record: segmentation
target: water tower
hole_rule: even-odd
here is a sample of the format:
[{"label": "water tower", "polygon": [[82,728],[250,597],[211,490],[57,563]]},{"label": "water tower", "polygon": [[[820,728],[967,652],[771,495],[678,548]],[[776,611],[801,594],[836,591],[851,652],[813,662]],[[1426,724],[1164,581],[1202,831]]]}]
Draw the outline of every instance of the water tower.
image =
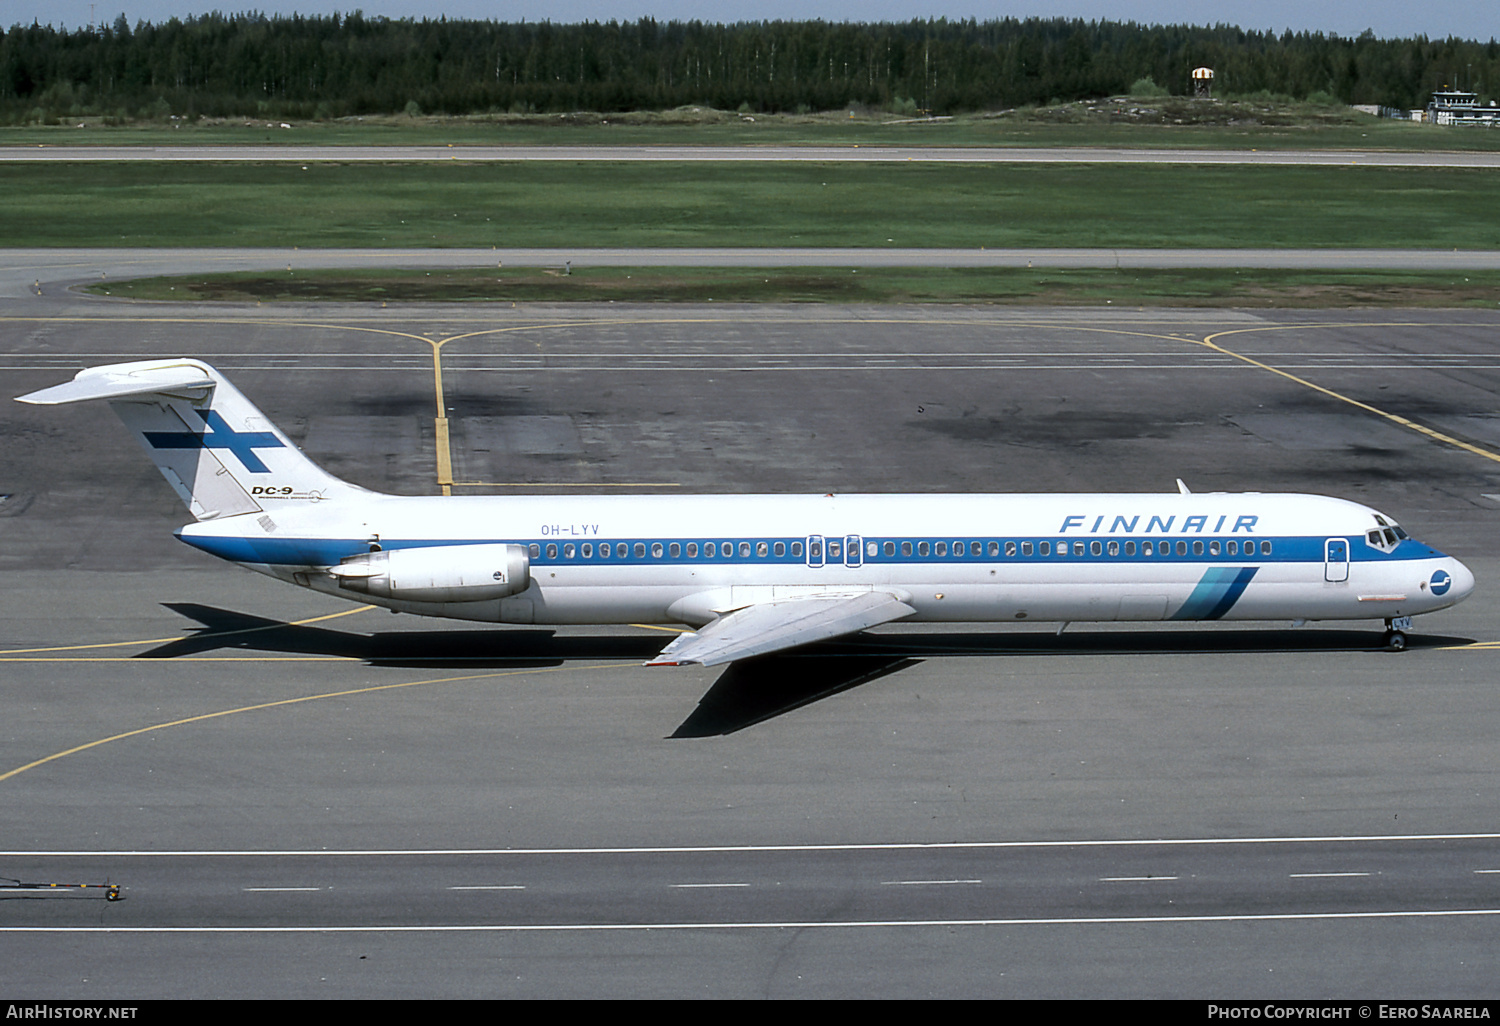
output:
[{"label": "water tower", "polygon": [[1212,69],[1207,67],[1194,68],[1191,74],[1193,82],[1195,98],[1211,98],[1211,86],[1214,73]]}]

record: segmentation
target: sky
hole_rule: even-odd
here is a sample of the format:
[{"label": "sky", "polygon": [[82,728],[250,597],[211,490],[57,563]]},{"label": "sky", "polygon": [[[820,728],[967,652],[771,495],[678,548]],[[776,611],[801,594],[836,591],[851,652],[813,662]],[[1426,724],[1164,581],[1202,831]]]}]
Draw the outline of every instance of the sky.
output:
[{"label": "sky", "polygon": [[360,9],[368,16],[427,18],[446,17],[535,22],[624,21],[649,16],[661,20],[728,22],[766,20],[889,21],[935,18],[987,20],[1008,17],[1071,17],[1151,24],[1231,24],[1245,29],[1311,31],[1355,37],[1367,29],[1384,38],[1425,35],[1432,39],[1453,36],[1487,41],[1500,36],[1500,6],[1490,2],[1448,3],[1432,9],[1411,0],[1171,0],[763,0],[419,0],[264,0],[260,3],[207,0],[51,0],[0,0],[0,26],[37,23],[75,29],[93,23],[112,23],[122,12],[132,24],[141,20],[156,22],[219,11],[259,10],[267,14],[328,14]]}]

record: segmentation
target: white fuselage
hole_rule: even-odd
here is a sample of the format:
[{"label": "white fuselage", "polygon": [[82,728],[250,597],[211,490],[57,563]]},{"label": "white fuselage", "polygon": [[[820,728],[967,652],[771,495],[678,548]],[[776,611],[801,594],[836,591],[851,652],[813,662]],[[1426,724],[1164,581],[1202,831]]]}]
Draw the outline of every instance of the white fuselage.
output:
[{"label": "white fuselage", "polygon": [[[1376,511],[1349,501],[1310,495],[1240,493],[1174,494],[934,495],[915,494],[647,496],[395,497],[368,494],[312,504],[261,499],[266,511],[188,525],[179,535],[194,546],[288,581],[404,611],[492,622],[567,624],[650,622],[701,625],[727,610],[798,595],[884,590],[915,608],[911,621],[1024,621],[1390,619],[1442,609],[1468,595],[1474,577],[1459,561],[1405,536],[1393,537]],[[530,583],[517,594],[475,601],[431,602],[358,595],[326,568],[368,551],[497,543],[527,547]]]}]

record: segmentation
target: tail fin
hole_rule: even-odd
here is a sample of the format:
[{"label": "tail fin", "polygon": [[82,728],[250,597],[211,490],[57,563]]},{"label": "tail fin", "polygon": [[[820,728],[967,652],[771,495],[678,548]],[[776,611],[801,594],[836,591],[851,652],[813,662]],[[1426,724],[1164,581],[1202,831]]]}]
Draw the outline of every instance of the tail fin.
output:
[{"label": "tail fin", "polygon": [[287,508],[364,492],[318,468],[222,375],[206,363],[188,358],[107,365],[83,370],[70,382],[19,397],[20,402],[49,405],[96,399],[106,399],[132,432],[198,521],[275,508]]}]

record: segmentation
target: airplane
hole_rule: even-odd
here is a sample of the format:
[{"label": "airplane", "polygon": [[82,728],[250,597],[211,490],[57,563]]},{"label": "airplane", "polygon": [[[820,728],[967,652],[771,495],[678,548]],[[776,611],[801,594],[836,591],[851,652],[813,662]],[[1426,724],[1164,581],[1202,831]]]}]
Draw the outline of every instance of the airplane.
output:
[{"label": "airplane", "polygon": [[21,402],[47,405],[107,400],[195,517],[176,536],[195,548],[295,585],[399,612],[507,624],[681,624],[689,626],[646,665],[722,664],[846,635],[889,622],[1053,622],[1289,620],[1383,620],[1387,649],[1403,650],[1412,616],[1450,607],[1470,595],[1475,577],[1461,562],[1412,538],[1391,518],[1353,501],[1306,494],[1192,493],[1178,480],[1178,491],[1155,494],[971,494],[391,496],[341,481],[320,469],[215,368],[198,360],[177,357],[82,369],[72,381],[18,397]]}]

